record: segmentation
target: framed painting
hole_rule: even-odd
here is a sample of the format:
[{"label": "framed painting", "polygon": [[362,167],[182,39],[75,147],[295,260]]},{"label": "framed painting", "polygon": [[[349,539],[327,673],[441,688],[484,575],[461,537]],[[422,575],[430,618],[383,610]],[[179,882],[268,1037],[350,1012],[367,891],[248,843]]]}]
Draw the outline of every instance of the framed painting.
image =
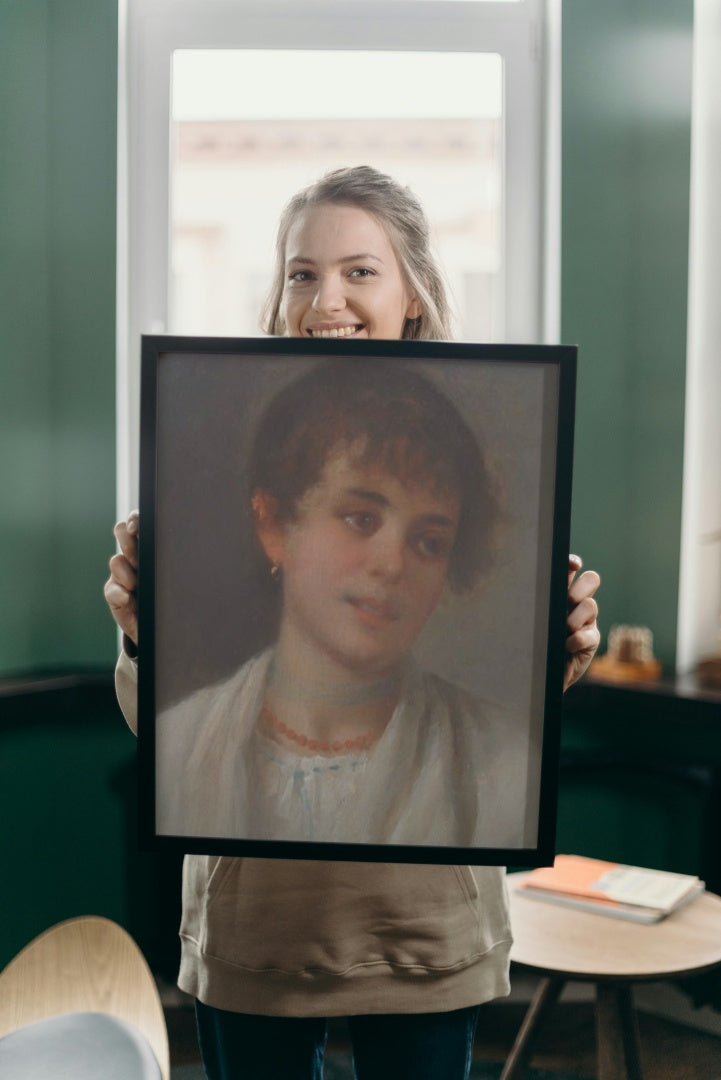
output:
[{"label": "framed painting", "polygon": [[141,775],[141,840],[144,846],[201,853],[398,862],[539,865],[553,861],[565,634],[576,353],[572,347],[329,340],[154,337],[143,338],[139,584],[139,748]]}]

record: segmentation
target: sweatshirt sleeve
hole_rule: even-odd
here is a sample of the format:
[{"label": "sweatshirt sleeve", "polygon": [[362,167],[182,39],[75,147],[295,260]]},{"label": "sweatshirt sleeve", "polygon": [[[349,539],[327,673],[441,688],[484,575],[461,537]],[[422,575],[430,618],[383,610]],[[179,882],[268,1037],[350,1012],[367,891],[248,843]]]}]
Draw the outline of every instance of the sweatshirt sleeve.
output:
[{"label": "sweatshirt sleeve", "polygon": [[118,659],[115,672],[115,685],[117,698],[126,721],[133,732],[137,735],[137,693],[138,671],[137,661],[131,657],[123,649]]}]

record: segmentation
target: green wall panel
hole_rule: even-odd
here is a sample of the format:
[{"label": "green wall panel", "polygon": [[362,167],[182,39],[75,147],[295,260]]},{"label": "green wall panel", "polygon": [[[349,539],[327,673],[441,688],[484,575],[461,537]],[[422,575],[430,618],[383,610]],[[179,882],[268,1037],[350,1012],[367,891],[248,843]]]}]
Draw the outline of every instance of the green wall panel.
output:
[{"label": "green wall panel", "polygon": [[612,0],[601,5],[585,0],[570,0],[563,5],[563,64],[562,339],[579,345],[579,378],[573,526],[573,544],[602,575],[602,630],[617,622],[644,623],[654,631],[657,655],[670,668],[675,656],[683,446],[688,238],[692,22],[693,0]]},{"label": "green wall panel", "polygon": [[0,555],[5,571],[0,619],[0,674],[59,666],[83,667],[111,664],[116,640],[100,591],[112,545],[111,527],[114,515],[115,168],[117,53],[117,0],[0,0],[0,144],[4,148],[0,168],[0,286],[1,394]]},{"label": "green wall panel", "polygon": [[[67,0],[62,4],[51,4],[52,67],[51,142],[53,184],[50,198],[52,362],[55,415],[55,468],[57,557],[64,570],[57,599],[54,644],[57,661],[68,665],[84,660],[96,663],[112,660],[116,638],[100,591],[113,545],[111,531],[115,502],[115,265],[117,7],[115,0]],[[67,611],[75,611],[71,638],[62,633],[62,623]]]},{"label": "green wall panel", "polygon": [[48,107],[47,13],[44,5],[16,3],[0,2],[0,214],[0,463],[0,564],[4,567],[0,598],[0,670],[46,653],[47,627],[40,616],[46,609],[53,578],[51,570],[53,485],[50,464],[52,460],[52,401],[48,367],[49,315],[48,248]]},{"label": "green wall panel", "polygon": [[5,869],[0,926],[0,969],[29,941],[54,923],[83,914],[103,915],[123,925],[138,943],[153,969],[171,980],[177,975],[180,904],[180,855],[140,852],[138,845],[136,740],[126,726],[116,702],[110,673],[34,685],[33,692],[0,693],[0,819],[3,823],[2,850]]}]

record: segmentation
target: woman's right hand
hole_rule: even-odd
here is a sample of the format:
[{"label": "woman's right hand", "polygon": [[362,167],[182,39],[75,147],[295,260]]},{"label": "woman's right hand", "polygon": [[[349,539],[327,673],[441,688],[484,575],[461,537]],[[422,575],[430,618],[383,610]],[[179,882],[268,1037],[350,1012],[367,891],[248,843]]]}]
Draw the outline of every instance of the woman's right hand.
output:
[{"label": "woman's right hand", "polygon": [[139,512],[135,510],[129,514],[127,519],[116,524],[113,531],[120,549],[109,561],[110,575],[104,586],[104,595],[115,621],[125,635],[137,646],[138,641],[137,586],[139,519]]}]

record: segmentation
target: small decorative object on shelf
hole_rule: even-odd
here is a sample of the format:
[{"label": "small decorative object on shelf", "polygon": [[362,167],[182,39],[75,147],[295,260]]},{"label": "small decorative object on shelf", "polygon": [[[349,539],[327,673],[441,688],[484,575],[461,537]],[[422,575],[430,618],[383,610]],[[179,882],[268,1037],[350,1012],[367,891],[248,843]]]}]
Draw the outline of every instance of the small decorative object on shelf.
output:
[{"label": "small decorative object on shelf", "polygon": [[589,672],[596,677],[613,681],[645,681],[658,679],[662,672],[662,664],[653,656],[653,636],[650,629],[642,626],[615,625],[609,630],[606,654],[593,660]]},{"label": "small decorative object on shelf", "polygon": [[696,667],[695,672],[702,684],[716,688],[721,687],[721,653],[707,657],[701,660]]}]

